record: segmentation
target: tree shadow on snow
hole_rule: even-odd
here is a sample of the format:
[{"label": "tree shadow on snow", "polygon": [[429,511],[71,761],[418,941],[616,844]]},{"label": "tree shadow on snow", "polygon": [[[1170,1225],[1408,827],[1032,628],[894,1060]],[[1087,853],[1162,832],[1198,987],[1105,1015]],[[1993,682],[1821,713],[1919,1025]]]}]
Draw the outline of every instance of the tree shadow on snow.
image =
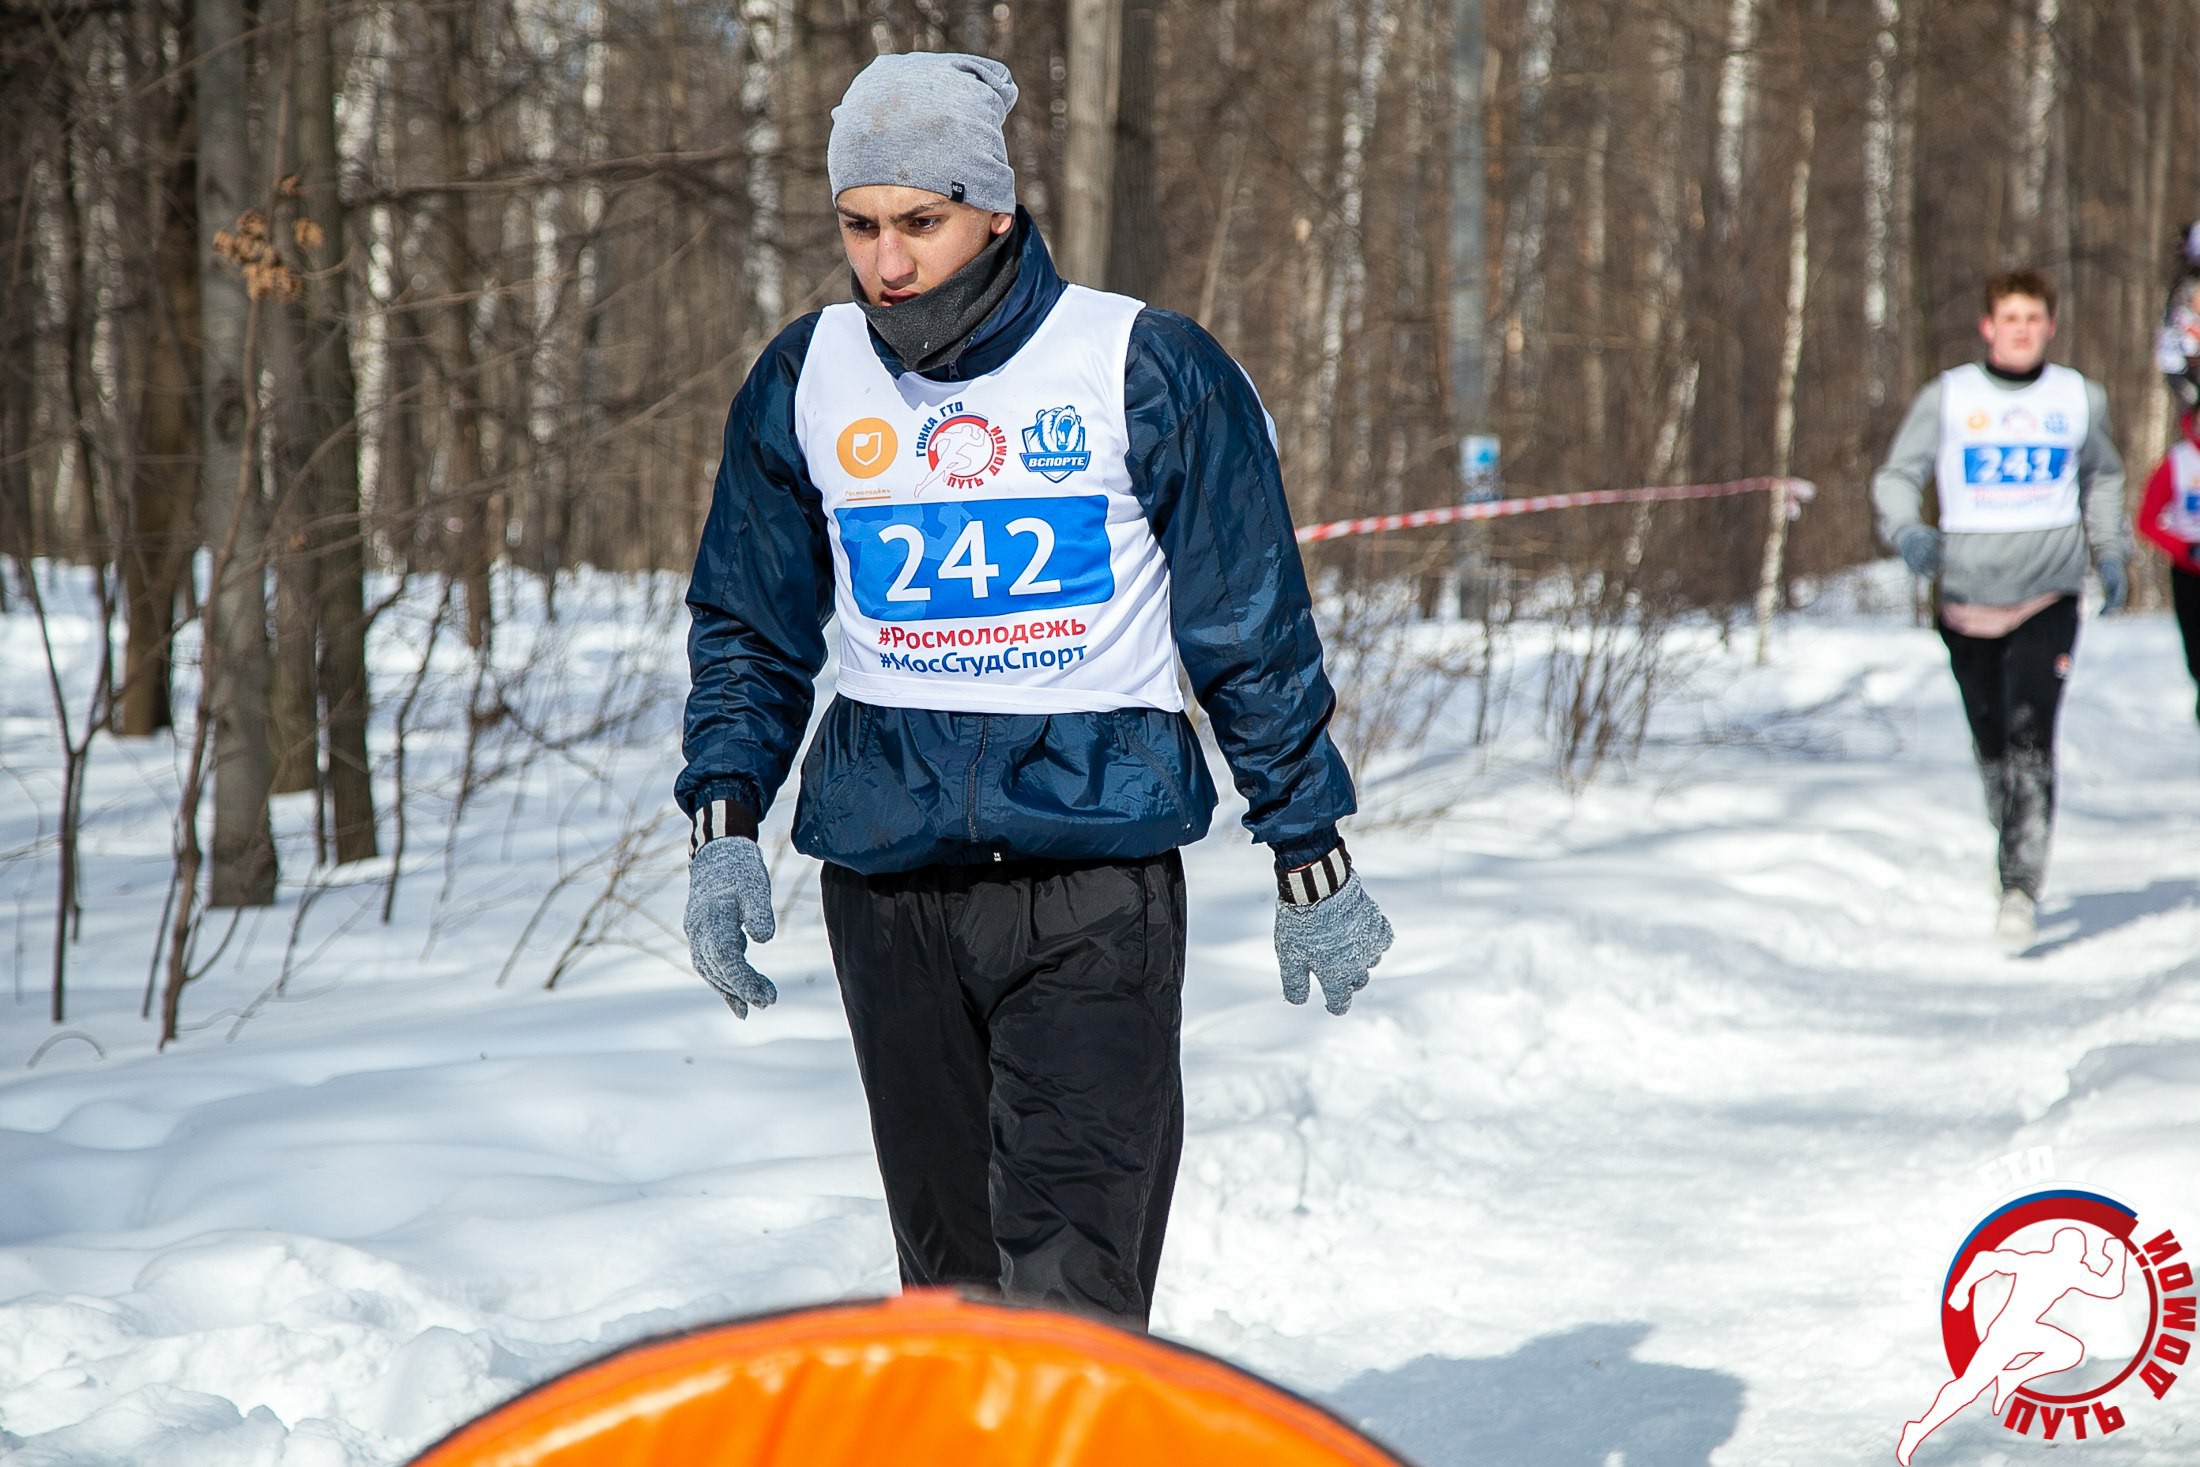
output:
[{"label": "tree shadow on snow", "polygon": [[1738,1423],[1745,1388],[1739,1378],[1714,1371],[1636,1361],[1631,1354],[1653,1330],[1646,1322],[1589,1325],[1529,1342],[1508,1356],[1486,1360],[1423,1357],[1391,1370],[1363,1374],[1327,1397],[1327,1405],[1421,1467],[1705,1467],[1713,1450],[1730,1437]]},{"label": "tree shadow on snow", "polygon": [[[2036,942],[2021,955],[2025,957],[2040,957],[2139,920],[2200,902],[2200,883],[2187,877],[2174,880],[2155,880],[2139,891],[2086,893],[2073,896],[2042,923],[2053,935]],[[2075,919],[2074,929],[2062,930]]]}]

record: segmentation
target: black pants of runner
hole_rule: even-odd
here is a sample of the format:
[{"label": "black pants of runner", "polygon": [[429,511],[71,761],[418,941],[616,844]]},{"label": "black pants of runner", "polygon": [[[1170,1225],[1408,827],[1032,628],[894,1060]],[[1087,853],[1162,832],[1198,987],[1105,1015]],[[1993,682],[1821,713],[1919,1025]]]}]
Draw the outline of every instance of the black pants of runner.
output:
[{"label": "black pants of runner", "polygon": [[904,1284],[976,1285],[1145,1327],[1150,1310],[1182,1142],[1183,1106],[1179,1050],[1187,917],[1181,859],[1173,852],[1146,860],[1094,863],[1012,862],[868,876],[828,864],[821,879],[824,915],[866,1097]]},{"label": "black pants of runner", "polygon": [[1989,815],[1999,835],[1998,866],[2003,890],[2018,889],[2037,900],[2043,883],[2055,801],[2054,743],[2058,713],[2077,633],[2077,599],[2065,597],[2034,615],[2003,638],[1974,638],[1940,625],[1974,740]]},{"label": "black pants of runner", "polygon": [[[2196,685],[2200,687],[2200,574],[2173,566],[2171,570],[2172,600],[2182,637],[2188,671]],[[2200,704],[2196,704],[2196,717],[2200,717]]]}]

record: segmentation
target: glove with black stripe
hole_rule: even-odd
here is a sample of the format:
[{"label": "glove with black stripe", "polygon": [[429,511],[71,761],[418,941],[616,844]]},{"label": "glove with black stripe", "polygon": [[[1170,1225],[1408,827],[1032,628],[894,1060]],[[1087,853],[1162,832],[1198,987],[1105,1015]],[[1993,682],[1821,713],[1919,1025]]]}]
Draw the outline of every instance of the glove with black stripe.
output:
[{"label": "glove with black stripe", "polygon": [[1351,867],[1349,855],[1341,845],[1318,862],[1279,874],[1275,942],[1285,1000],[1297,1006],[1308,1001],[1312,982],[1319,982],[1328,1011],[1338,1016],[1348,1011],[1353,995],[1368,982],[1370,971],[1395,940],[1392,928]]},{"label": "glove with black stripe", "polygon": [[750,1007],[763,1008],[776,1001],[776,987],[746,960],[747,941],[769,942],[777,930],[768,874],[754,836],[754,817],[736,808],[735,827],[745,826],[749,834],[721,834],[727,823],[726,802],[720,801],[698,812],[684,925],[696,971],[718,991],[738,1018],[747,1018]]}]

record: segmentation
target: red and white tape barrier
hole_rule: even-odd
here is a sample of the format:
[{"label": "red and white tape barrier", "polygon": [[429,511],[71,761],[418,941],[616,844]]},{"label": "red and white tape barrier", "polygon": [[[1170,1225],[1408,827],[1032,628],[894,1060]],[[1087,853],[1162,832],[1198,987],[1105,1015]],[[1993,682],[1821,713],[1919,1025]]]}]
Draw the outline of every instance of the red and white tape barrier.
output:
[{"label": "red and white tape barrier", "polygon": [[1790,517],[1815,496],[1815,486],[1806,480],[1768,476],[1715,484],[1591,491],[1495,500],[1401,513],[1328,522],[1299,528],[1295,537],[1300,543],[1395,530],[1585,506],[1723,497],[1785,488]]}]

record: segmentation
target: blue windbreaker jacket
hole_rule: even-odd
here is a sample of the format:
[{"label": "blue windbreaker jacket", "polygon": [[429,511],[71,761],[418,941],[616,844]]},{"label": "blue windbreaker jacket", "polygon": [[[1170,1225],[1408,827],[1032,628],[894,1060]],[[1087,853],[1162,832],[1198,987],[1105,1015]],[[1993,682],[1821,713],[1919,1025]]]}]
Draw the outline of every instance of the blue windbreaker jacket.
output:
[{"label": "blue windbreaker jacket", "polygon": [[[1245,373],[1201,327],[1178,314],[1148,308],[1135,320],[1125,369],[1131,479],[1169,566],[1172,616],[1180,658],[1249,808],[1245,823],[1287,869],[1319,858],[1337,844],[1336,823],[1355,809],[1351,778],[1327,731],[1334,707],[1266,415]],[[1162,853],[1206,834],[1217,798],[1194,729],[1185,714],[1143,709],[1039,715],[959,713],[867,705],[836,696],[807,751],[793,837],[802,852],[867,874],[1009,859],[1133,859]],[[795,432],[794,394],[818,315],[813,312],[784,329],[759,358],[730,408],[721,464],[688,595],[691,680],[676,797],[686,813],[722,798],[762,815],[789,772],[826,658],[833,569],[820,493],[809,479]],[[1029,215],[1019,211],[1020,263],[1015,285],[943,380],[972,380],[1004,367],[1054,308],[1064,286]],[[870,340],[891,371],[905,370],[874,332]]]}]

